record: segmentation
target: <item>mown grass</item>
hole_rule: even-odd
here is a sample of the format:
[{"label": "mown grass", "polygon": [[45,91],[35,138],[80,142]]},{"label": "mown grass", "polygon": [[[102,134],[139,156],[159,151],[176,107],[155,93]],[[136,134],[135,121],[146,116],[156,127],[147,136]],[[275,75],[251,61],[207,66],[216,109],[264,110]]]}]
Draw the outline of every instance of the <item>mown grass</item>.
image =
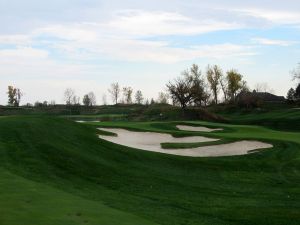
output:
[{"label": "mown grass", "polygon": [[[0,223],[5,225],[36,224],[144,224],[181,225],[185,224],[218,225],[242,224],[249,225],[300,224],[300,219],[300,143],[300,132],[279,131],[257,126],[228,125],[203,122],[138,123],[120,122],[90,123],[94,125],[76,123],[62,118],[44,117],[30,117],[20,116],[0,118],[0,188],[1,192],[0,211]],[[244,156],[209,158],[193,158],[168,155],[137,150],[113,144],[98,138],[96,127],[121,127],[130,129],[169,133],[179,136],[204,134],[200,132],[178,131],[175,127],[177,123],[226,128],[223,132],[206,133],[206,136],[228,139],[253,139],[266,141],[273,144],[275,148]]]},{"label": "mown grass", "polygon": [[16,175],[1,168],[0,171],[0,220],[1,224],[15,224],[30,225],[34,224],[39,225],[62,225],[85,224],[105,224],[109,225],[122,224],[126,225],[141,224],[155,225],[156,224],[131,214],[114,209],[105,205],[99,201],[88,200],[77,195],[71,194],[45,184],[39,182],[35,182]]},{"label": "mown grass", "polygon": [[255,124],[281,130],[289,130],[300,131],[300,108],[292,108],[286,109],[282,109],[268,110],[259,110],[248,112],[243,112],[239,111],[233,112],[222,113],[223,116],[230,120],[230,123],[241,124]]}]

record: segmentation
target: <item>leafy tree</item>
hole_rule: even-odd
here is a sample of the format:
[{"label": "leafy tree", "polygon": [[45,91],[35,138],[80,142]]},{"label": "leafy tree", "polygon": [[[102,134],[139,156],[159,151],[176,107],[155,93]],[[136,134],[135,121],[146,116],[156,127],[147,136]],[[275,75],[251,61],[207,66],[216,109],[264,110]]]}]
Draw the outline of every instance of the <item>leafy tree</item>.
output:
[{"label": "leafy tree", "polygon": [[230,95],[231,101],[235,101],[237,93],[243,86],[242,77],[241,73],[240,75],[236,70],[231,70],[227,72],[227,77],[228,91]]},{"label": "leafy tree", "polygon": [[89,107],[87,106],[91,106],[91,101],[88,94],[86,94],[85,96],[84,94],[83,101],[84,106]]},{"label": "leafy tree", "polygon": [[135,97],[135,102],[138,104],[142,104],[144,97],[143,99],[143,95],[141,91],[139,89],[137,92],[136,90]]},{"label": "leafy tree", "polygon": [[20,103],[21,99],[23,95],[23,94],[19,88],[15,88],[12,86],[8,86],[8,93],[7,91],[8,97],[8,103],[9,105],[18,107]]},{"label": "leafy tree", "polygon": [[132,104],[132,97],[133,89],[130,87],[124,87],[123,90],[123,94],[125,103],[128,104]]},{"label": "leafy tree", "polygon": [[295,100],[296,91],[292,88],[290,88],[287,94],[287,100],[290,102],[294,102]]},{"label": "leafy tree", "polygon": [[118,104],[118,102],[120,95],[120,87],[118,83],[112,83],[110,89],[108,89],[108,91],[110,94],[114,103],[117,104]]},{"label": "leafy tree", "polygon": [[196,105],[201,106],[205,101],[205,99],[207,95],[205,87],[205,82],[203,78],[200,70],[198,66],[199,65],[193,64],[189,71],[186,71],[185,74],[186,78],[190,80],[192,83],[191,91],[192,97],[192,102]]},{"label": "leafy tree", "polygon": [[16,89],[12,86],[8,86],[8,93],[7,91],[8,97],[8,104],[12,106],[14,105],[15,99]]},{"label": "leafy tree", "polygon": [[218,95],[220,87],[220,80],[223,74],[221,68],[219,66],[215,65],[212,67],[208,65],[206,75],[207,75],[207,79],[209,83],[211,89],[214,96],[214,103],[217,104],[218,104]]}]

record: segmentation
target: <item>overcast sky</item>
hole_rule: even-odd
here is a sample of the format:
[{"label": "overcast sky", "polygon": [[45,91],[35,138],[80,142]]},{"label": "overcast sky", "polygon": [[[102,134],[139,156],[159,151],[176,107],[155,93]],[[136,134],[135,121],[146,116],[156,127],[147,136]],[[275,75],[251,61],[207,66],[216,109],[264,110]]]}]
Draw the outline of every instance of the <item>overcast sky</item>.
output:
[{"label": "overcast sky", "polygon": [[0,0],[0,104],[6,104],[7,100],[6,93],[8,84],[18,87],[24,92],[22,103],[54,100],[58,103],[63,102],[63,93],[66,88],[73,88],[79,96],[91,91],[95,92],[99,103],[101,103],[102,95],[107,92],[110,83],[118,81],[122,86],[132,86],[135,90],[140,89],[146,97],[157,97],[159,91],[165,90],[165,83],[179,75],[181,71],[197,62],[204,72],[207,64],[219,64],[225,71],[232,68],[238,69],[251,87],[260,82],[267,82],[277,95],[285,95],[288,89],[295,85],[291,80],[290,72],[300,61],[300,0],[294,0],[254,0],[236,1],[212,0],[208,1],[192,0],[55,0],[48,1],[34,0]]}]

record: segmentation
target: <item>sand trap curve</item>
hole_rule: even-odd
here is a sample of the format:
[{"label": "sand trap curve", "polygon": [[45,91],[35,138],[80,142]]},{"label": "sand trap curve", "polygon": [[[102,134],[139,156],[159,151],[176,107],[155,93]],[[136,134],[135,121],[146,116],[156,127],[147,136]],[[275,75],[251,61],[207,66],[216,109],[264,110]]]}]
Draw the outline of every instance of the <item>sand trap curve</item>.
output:
[{"label": "sand trap curve", "polygon": [[273,147],[272,145],[265,143],[257,141],[240,141],[232,143],[226,144],[217,145],[185,149],[165,149],[161,148],[161,143],[192,143],[199,142],[216,141],[219,139],[215,139],[198,136],[193,137],[175,138],[168,134],[155,133],[149,132],[134,132],[123,129],[107,128],[101,128],[100,130],[111,132],[117,134],[117,136],[109,136],[99,135],[100,138],[117,144],[148,151],[158,152],[162,153],[182,156],[199,157],[211,157],[226,156],[243,155],[247,154],[251,151],[261,149],[269,148]]},{"label": "sand trap curve", "polygon": [[206,132],[221,131],[224,129],[220,128],[213,129],[201,126],[199,127],[192,126],[182,125],[178,125],[176,126],[179,130],[188,131],[195,131]]}]

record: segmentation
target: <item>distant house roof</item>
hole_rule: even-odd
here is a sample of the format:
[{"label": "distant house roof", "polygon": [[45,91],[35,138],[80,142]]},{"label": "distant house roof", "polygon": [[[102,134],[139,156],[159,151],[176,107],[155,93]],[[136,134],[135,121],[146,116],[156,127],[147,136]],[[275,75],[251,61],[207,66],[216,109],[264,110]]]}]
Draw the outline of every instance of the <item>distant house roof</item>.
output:
[{"label": "distant house roof", "polygon": [[279,96],[266,92],[257,92],[254,90],[253,92],[241,93],[242,97],[244,95],[250,96],[248,95],[259,98],[264,101],[267,102],[284,102],[286,100],[284,96]]}]

